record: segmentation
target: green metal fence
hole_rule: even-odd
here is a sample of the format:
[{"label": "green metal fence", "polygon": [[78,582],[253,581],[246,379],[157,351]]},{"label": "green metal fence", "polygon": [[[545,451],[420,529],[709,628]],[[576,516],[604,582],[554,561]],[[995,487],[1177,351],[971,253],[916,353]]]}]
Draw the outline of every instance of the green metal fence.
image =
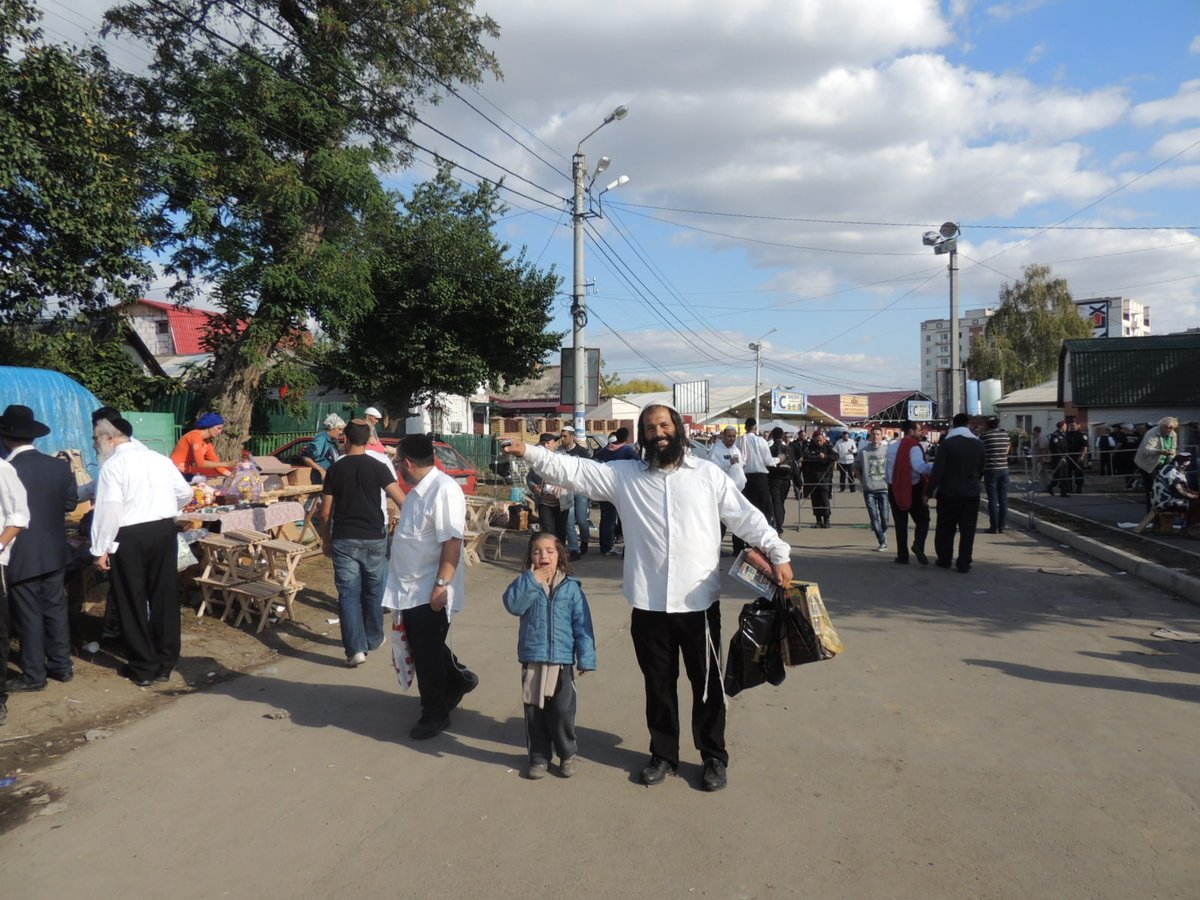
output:
[{"label": "green metal fence", "polygon": [[496,440],[492,435],[457,434],[441,435],[443,440],[472,461],[480,476],[485,476],[490,473],[492,464],[497,453]]},{"label": "green metal fence", "polygon": [[269,455],[273,450],[294,440],[302,438],[311,439],[313,435],[313,431],[302,431],[298,432],[275,432],[267,434],[258,434],[252,433],[248,444],[251,454],[255,456],[262,456]]}]

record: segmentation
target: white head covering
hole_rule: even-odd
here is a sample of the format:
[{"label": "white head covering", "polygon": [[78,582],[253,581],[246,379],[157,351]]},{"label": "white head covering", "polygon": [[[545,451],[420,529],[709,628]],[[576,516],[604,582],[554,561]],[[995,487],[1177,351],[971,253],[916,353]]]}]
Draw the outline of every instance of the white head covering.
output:
[{"label": "white head covering", "polygon": [[336,414],[330,414],[324,421],[324,427],[327,431],[345,427],[345,422],[341,417]]}]

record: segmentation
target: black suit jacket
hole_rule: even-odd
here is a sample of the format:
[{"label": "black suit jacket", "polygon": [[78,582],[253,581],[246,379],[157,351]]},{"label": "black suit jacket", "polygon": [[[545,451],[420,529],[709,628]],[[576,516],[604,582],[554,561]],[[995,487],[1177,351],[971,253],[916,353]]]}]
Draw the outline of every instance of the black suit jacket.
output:
[{"label": "black suit jacket", "polygon": [[976,438],[957,435],[940,441],[935,459],[930,481],[930,495],[949,498],[979,497],[981,482],[985,458],[984,442]]},{"label": "black suit jacket", "polygon": [[65,568],[69,558],[64,519],[66,514],[76,508],[76,484],[69,462],[33,450],[25,450],[9,459],[26,490],[31,524],[14,540],[6,577],[13,584]]}]

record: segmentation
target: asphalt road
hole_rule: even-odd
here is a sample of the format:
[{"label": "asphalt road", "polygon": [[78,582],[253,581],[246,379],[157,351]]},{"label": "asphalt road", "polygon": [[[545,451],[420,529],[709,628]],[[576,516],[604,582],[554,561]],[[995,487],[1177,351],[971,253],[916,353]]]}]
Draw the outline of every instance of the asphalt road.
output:
[{"label": "asphalt road", "polygon": [[[681,775],[654,789],[636,783],[647,754],[640,679],[627,633],[629,612],[620,594],[620,561],[589,555],[578,568],[593,608],[601,669],[581,680],[578,720],[583,767],[574,779],[525,780],[515,622],[498,600],[515,571],[516,541],[506,541],[507,561],[468,570],[469,607],[452,628],[455,650],[482,678],[446,734],[420,745],[407,738],[418,700],[399,691],[385,653],[348,671],[336,639],[259,672],[176,701],[39,774],[53,802],[0,840],[4,895],[25,898],[523,897],[1190,898],[1200,897],[1200,831],[1197,827],[1200,645],[1152,637],[1159,626],[1200,633],[1200,609],[1022,532],[980,537],[971,574],[895,563],[874,548],[858,495],[838,495],[832,530],[789,530],[797,576],[818,581],[847,649],[838,659],[791,670],[780,688],[758,687],[729,702],[730,787],[710,796],[699,789],[699,760],[685,738]],[[742,598],[731,589],[723,606],[726,643]]]}]

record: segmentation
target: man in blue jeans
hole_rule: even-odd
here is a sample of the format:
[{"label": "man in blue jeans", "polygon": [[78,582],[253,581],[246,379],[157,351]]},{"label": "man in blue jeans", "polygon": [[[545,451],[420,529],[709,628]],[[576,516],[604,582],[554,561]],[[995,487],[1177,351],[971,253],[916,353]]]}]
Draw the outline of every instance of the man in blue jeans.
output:
[{"label": "man in blue jeans", "polygon": [[386,525],[383,498],[384,494],[402,508],[405,499],[391,468],[366,453],[371,430],[367,422],[355,419],[344,428],[348,451],[328,468],[323,485],[320,529],[324,555],[332,558],[339,605],[340,628],[348,666],[355,667],[365,662],[369,651],[379,648],[384,642],[382,599],[387,570]]},{"label": "man in blue jeans", "polygon": [[988,534],[1003,533],[1007,522],[1008,503],[1010,435],[1000,427],[999,418],[992,416],[987,421],[987,429],[981,436],[985,448],[984,471],[984,480],[988,506],[989,522]]}]

